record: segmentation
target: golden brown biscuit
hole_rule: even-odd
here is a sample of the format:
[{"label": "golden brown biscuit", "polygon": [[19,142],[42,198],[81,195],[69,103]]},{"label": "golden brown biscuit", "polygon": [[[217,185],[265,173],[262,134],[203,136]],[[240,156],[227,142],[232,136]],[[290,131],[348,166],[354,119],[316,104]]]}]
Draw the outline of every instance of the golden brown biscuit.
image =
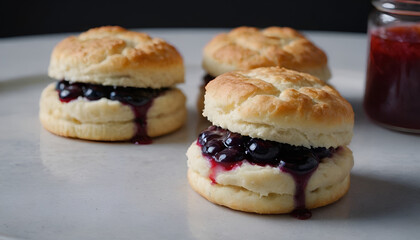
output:
[{"label": "golden brown biscuit", "polygon": [[291,28],[285,27],[271,27],[259,30],[253,27],[240,27],[234,29],[228,33],[223,33],[216,36],[205,46],[203,54],[203,67],[210,75],[215,76],[228,72],[236,70],[243,70],[264,67],[277,66],[295,70],[312,74],[326,82],[331,76],[327,63],[327,57],[325,53],[297,31]]},{"label": "golden brown biscuit", "polygon": [[158,38],[153,38],[144,33],[132,32],[120,27],[110,26],[105,27],[95,28],[76,36],[72,36],[65,39],[58,44],[54,49],[51,56],[51,60],[48,72],[49,76],[55,79],[100,84],[104,85],[137,87],[144,88],[148,87],[155,88],[167,87],[184,82],[184,67],[182,57],[174,47],[163,40]]},{"label": "golden brown biscuit", "polygon": [[[53,133],[61,136],[91,140],[106,141],[123,141],[132,139],[136,132],[136,126],[134,122],[135,116],[130,106],[125,105],[118,101],[114,101],[104,98],[94,101],[90,101],[82,97],[67,103],[60,102],[54,83],[51,83],[42,93],[40,103],[40,118],[41,122],[46,129]],[[153,100],[153,102],[147,113],[147,136],[152,137],[163,135],[173,131],[181,127],[185,121],[187,112],[185,105],[186,98],[182,92],[176,88],[171,88]]]},{"label": "golden brown biscuit", "polygon": [[204,115],[215,125],[225,128],[231,131],[257,138],[308,147],[335,147],[348,145],[353,135],[354,114],[351,105],[333,88],[312,75],[276,67],[270,67],[226,73],[221,75],[212,81],[206,86]]}]

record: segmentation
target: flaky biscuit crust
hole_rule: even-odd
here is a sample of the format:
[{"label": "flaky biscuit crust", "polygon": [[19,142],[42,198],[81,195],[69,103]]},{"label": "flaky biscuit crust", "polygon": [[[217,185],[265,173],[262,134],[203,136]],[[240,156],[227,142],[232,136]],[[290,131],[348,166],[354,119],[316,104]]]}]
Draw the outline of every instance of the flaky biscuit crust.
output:
[{"label": "flaky biscuit crust", "polygon": [[[67,137],[101,141],[121,141],[130,140],[134,135],[136,131],[136,126],[133,121],[135,118],[134,114],[130,107],[119,102],[103,98],[92,102],[82,97],[67,103],[63,103],[59,100],[57,90],[56,92],[54,82],[44,89],[41,95],[40,104],[40,120],[44,128],[57,135]],[[174,88],[167,91],[153,100],[153,103],[147,113],[147,133],[151,138],[169,133],[181,127],[185,123],[187,112],[185,105],[186,99],[184,95],[179,89]]]},{"label": "flaky biscuit crust", "polygon": [[[216,177],[216,183],[212,183],[209,177],[209,172],[210,166],[209,161],[202,156],[200,149],[195,142],[190,147],[187,153],[188,161],[188,176],[189,182],[193,189],[211,202],[231,208],[236,210],[266,214],[285,213],[291,212],[295,207],[294,196],[296,185],[292,177],[287,173],[281,171],[277,168],[266,166],[264,167],[245,163],[231,171],[219,172]],[[353,165],[353,158],[352,153],[347,147],[343,147],[330,158],[326,158],[321,161],[318,167],[312,175],[305,190],[305,203],[307,208],[314,208],[324,206],[336,201],[342,197],[348,190],[350,182],[350,171]]]},{"label": "flaky biscuit crust", "polygon": [[354,114],[351,106],[335,89],[313,76],[279,67],[269,67],[250,70],[232,72],[221,75],[206,85],[204,116],[215,125],[243,135],[295,145],[309,147],[335,147],[348,145],[352,139],[354,120]]},{"label": "flaky biscuit crust", "polygon": [[174,84],[184,82],[184,67],[182,57],[174,47],[163,40],[158,38],[153,38],[144,33],[132,32],[120,27],[109,26],[105,27],[95,28],[76,36],[71,36],[61,41],[53,50],[48,71],[50,77],[60,80],[63,79],[71,81],[86,82],[105,85],[159,88],[173,86]]},{"label": "flaky biscuit crust", "polygon": [[301,34],[292,28],[284,27],[270,27],[261,30],[253,27],[240,27],[234,29],[228,33],[223,33],[216,36],[205,46],[203,53],[203,67],[211,76],[217,76],[226,72],[237,70],[243,70],[261,67],[279,66],[312,74],[324,81],[330,79],[330,72],[327,63],[327,55]]}]

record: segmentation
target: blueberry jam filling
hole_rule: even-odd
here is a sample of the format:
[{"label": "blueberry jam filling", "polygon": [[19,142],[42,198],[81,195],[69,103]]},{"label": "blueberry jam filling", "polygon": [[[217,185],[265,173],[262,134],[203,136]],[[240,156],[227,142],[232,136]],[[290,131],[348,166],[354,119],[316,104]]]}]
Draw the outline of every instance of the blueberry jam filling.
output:
[{"label": "blueberry jam filling", "polygon": [[332,156],[337,149],[333,148],[308,148],[301,146],[295,146],[287,144],[245,136],[230,131],[213,125],[204,130],[198,137],[197,144],[201,147],[202,153],[210,162],[211,168],[209,177],[213,183],[217,183],[215,179],[217,172],[222,171],[229,171],[242,165],[245,160],[251,164],[262,166],[278,167],[282,171],[290,174],[293,178],[296,184],[296,191],[294,196],[295,208],[291,215],[299,219],[306,219],[311,217],[311,212],[305,208],[305,192],[306,186],[312,174],[317,168],[321,159]]},{"label": "blueberry jam filling", "polygon": [[79,97],[83,97],[91,101],[98,100],[102,98],[118,101],[126,105],[130,106],[135,116],[136,132],[132,140],[135,144],[148,144],[152,142],[151,138],[147,134],[147,123],[146,118],[148,110],[151,106],[155,98],[167,90],[166,88],[160,89],[126,87],[106,86],[88,83],[72,82],[62,80],[56,83],[56,88],[61,102],[69,102],[78,98]]},{"label": "blueberry jam filling", "polygon": [[211,80],[215,79],[215,77],[208,74],[207,74],[203,77],[203,80],[205,83],[206,86]]}]

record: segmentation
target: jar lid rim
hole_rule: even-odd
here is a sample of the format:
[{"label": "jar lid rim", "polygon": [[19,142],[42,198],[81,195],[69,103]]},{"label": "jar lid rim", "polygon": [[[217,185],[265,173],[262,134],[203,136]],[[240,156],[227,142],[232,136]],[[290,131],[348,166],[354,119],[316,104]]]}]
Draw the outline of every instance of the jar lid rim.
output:
[{"label": "jar lid rim", "polygon": [[389,13],[394,14],[402,15],[415,16],[420,16],[420,1],[410,0],[373,0],[372,3],[374,7],[380,11]]}]

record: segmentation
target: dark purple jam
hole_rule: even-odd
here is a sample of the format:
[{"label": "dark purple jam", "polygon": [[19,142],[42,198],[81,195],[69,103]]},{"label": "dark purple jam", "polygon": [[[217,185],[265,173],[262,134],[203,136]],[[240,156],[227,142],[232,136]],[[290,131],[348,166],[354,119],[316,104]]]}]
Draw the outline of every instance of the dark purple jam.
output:
[{"label": "dark purple jam", "polygon": [[56,89],[58,92],[59,98],[61,102],[69,102],[78,98],[79,97],[84,97],[89,100],[93,101],[103,98],[118,101],[131,107],[135,115],[136,133],[132,139],[135,144],[149,144],[153,141],[151,139],[147,134],[147,124],[146,117],[148,110],[152,104],[154,99],[162,93],[167,90],[166,88],[160,89],[142,88],[126,87],[106,86],[88,83],[72,82],[62,80],[57,82]]},{"label": "dark purple jam", "polygon": [[312,214],[310,210],[305,208],[297,208],[291,212],[290,215],[300,220],[304,220],[308,219],[312,217]]},{"label": "dark purple jam", "polygon": [[265,166],[278,167],[281,171],[289,173],[293,178],[296,184],[296,190],[294,198],[295,202],[295,210],[290,214],[299,219],[307,219],[311,217],[311,212],[305,206],[305,190],[310,177],[317,168],[321,159],[332,156],[336,149],[332,148],[308,148],[301,146],[295,146],[287,144],[245,136],[230,131],[213,125],[204,130],[198,137],[197,144],[201,147],[202,153],[209,160],[211,165],[211,169],[209,177],[213,183],[216,183],[215,177],[218,171],[229,171],[237,167],[241,166],[244,161],[261,166]]},{"label": "dark purple jam", "polygon": [[204,85],[207,85],[211,80],[215,79],[215,77],[208,74],[207,74],[203,77]]}]

